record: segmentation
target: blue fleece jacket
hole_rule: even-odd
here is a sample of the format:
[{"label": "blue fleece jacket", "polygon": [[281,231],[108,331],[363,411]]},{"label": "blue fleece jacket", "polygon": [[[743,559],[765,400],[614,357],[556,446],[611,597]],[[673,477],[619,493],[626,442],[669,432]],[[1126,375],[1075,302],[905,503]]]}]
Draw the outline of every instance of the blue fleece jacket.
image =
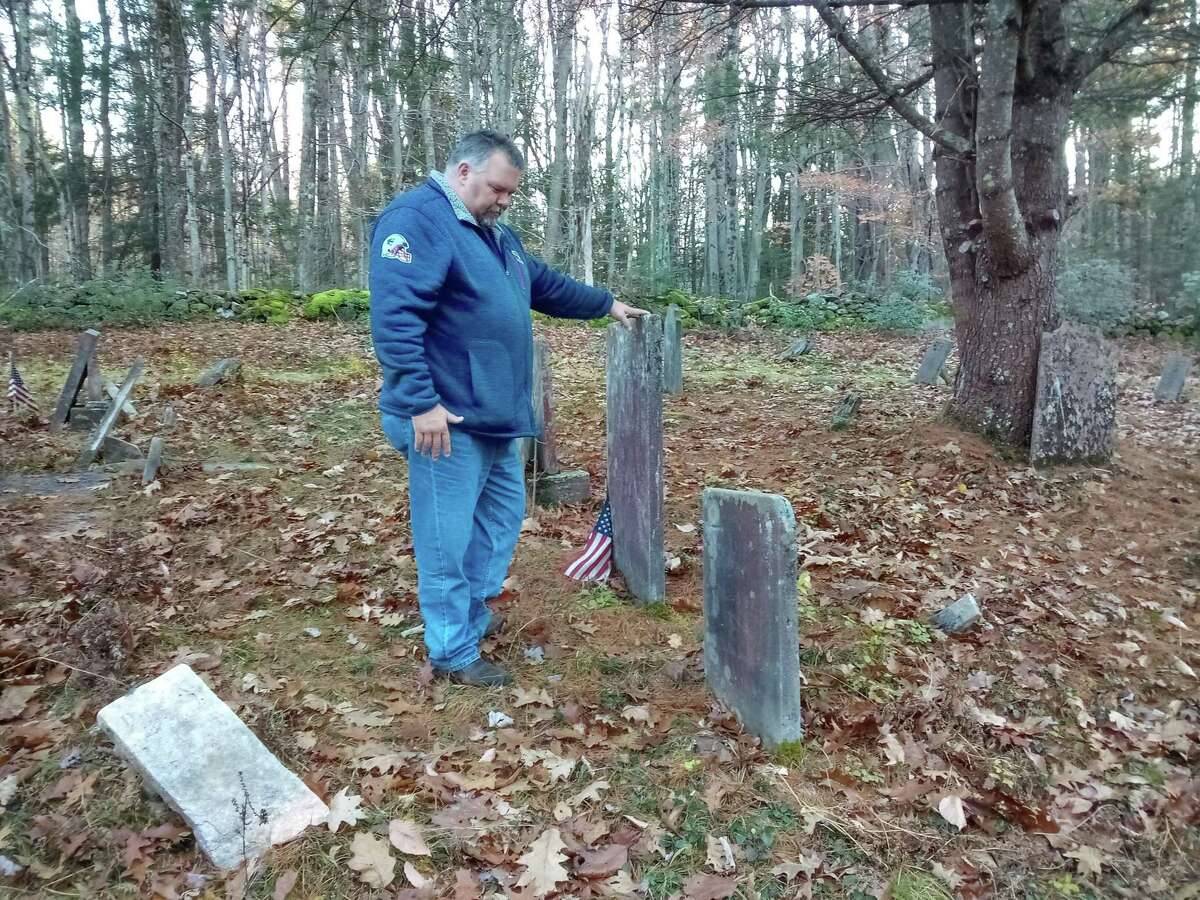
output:
[{"label": "blue fleece jacket", "polygon": [[385,376],[379,403],[381,411],[408,418],[440,404],[464,419],[459,428],[480,435],[508,438],[536,434],[531,401],[532,355],[531,308],[549,315],[587,320],[608,314],[613,296],[556,272],[525,250],[514,231],[505,226],[482,227],[440,175],[434,172],[424,184],[398,195],[379,216],[373,229],[370,265],[371,324],[374,347]]}]

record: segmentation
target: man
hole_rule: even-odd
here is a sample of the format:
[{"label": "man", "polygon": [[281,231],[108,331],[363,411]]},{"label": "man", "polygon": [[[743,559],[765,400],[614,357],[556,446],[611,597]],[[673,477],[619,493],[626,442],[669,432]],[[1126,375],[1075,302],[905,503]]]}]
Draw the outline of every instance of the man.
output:
[{"label": "man", "polygon": [[408,461],[411,525],[418,572],[418,591],[428,651],[435,673],[467,685],[492,686],[512,683],[508,671],[480,656],[479,642],[502,627],[485,602],[500,593],[524,519],[525,497],[518,438],[535,435],[531,398],[532,340],[530,308],[559,317],[587,319],[610,315],[624,325],[647,312],[616,301],[612,295],[555,272],[525,250],[513,230],[497,223],[512,201],[524,169],[524,156],[510,139],[490,131],[478,131],[460,138],[443,173],[432,172],[425,183],[396,197],[377,219],[372,238],[370,277],[372,336],[384,376],[380,402],[384,433]]}]

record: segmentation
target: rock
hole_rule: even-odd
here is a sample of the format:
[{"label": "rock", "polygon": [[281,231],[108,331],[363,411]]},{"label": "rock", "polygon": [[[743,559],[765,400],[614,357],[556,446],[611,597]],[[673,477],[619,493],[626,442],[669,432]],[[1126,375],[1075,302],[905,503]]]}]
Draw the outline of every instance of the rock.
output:
[{"label": "rock", "polygon": [[1064,322],[1056,331],[1043,334],[1039,359],[1030,455],[1034,466],[1056,463],[1103,462],[1111,456],[1115,435],[1117,350],[1095,327]]},{"label": "rock", "polygon": [[536,483],[535,500],[538,505],[548,507],[578,503],[585,501],[590,497],[590,476],[585,470],[573,470],[549,475],[538,475]]},{"label": "rock", "polygon": [[188,823],[201,849],[218,868],[231,869],[242,863],[245,857],[256,858],[272,846],[293,839],[311,825],[325,822],[330,810],[297,776],[284,767],[223,701],[219,699],[187,665],[179,665],[100,710],[97,720],[122,754],[154,790]]},{"label": "rock", "polygon": [[656,316],[636,318],[629,327],[610,325],[607,334],[607,413],[608,489],[613,525],[613,561],[633,596],[641,603],[657,603],[665,597],[665,573],[663,563],[663,502],[664,494],[662,404],[662,326]]},{"label": "rock", "polygon": [[953,343],[948,337],[940,337],[934,341],[926,353],[918,370],[914,377],[914,381],[919,384],[934,385],[940,375],[953,348]]},{"label": "rock", "polygon": [[789,502],[782,496],[757,492],[707,488],[703,494],[704,661],[706,678],[712,690],[736,715],[748,732],[758,735],[769,748],[803,737],[800,691],[795,517]]},{"label": "rock", "polygon": [[1154,397],[1157,403],[1180,401],[1186,380],[1192,366],[1192,358],[1182,353],[1173,353],[1167,358],[1162,375],[1155,388]]},{"label": "rock", "polygon": [[240,357],[224,358],[218,362],[196,380],[196,386],[203,388],[213,387],[217,384],[225,381],[234,380],[240,376],[242,364]]},{"label": "rock", "polygon": [[967,629],[981,618],[981,612],[975,597],[968,593],[936,614],[931,617],[931,623],[940,630],[948,634],[954,634]]},{"label": "rock", "polygon": [[683,388],[682,349],[682,331],[678,305],[670,304],[663,322],[662,379],[662,390],[669,394],[680,394]]},{"label": "rock", "polygon": [[105,463],[117,463],[136,460],[144,460],[144,454],[135,444],[113,436],[108,436],[104,440],[100,450],[100,455]]}]

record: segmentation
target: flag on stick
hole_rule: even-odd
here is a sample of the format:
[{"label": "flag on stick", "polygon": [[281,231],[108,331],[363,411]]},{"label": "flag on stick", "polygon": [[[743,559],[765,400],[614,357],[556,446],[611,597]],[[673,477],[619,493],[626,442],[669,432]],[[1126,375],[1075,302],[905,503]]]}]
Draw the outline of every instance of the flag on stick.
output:
[{"label": "flag on stick", "polygon": [[606,496],[600,515],[581,552],[573,558],[566,568],[564,575],[572,580],[603,582],[611,575],[613,529],[611,507]]},{"label": "flag on stick", "polygon": [[37,414],[41,412],[18,372],[12,352],[9,352],[9,375],[7,389],[7,396],[11,408],[15,413],[18,407],[24,407]]}]

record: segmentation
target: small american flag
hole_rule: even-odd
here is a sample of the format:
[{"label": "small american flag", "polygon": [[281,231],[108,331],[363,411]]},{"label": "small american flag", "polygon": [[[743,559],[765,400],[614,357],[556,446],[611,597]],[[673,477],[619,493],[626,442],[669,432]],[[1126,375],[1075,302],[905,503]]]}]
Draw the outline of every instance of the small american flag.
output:
[{"label": "small american flag", "polygon": [[564,573],[568,578],[579,581],[605,581],[611,573],[613,528],[611,509],[607,496],[599,517],[582,551],[570,562]]},{"label": "small american flag", "polygon": [[9,353],[9,374],[7,390],[7,397],[14,412],[21,405],[35,413],[41,412],[20,375],[16,367],[13,355]]}]

